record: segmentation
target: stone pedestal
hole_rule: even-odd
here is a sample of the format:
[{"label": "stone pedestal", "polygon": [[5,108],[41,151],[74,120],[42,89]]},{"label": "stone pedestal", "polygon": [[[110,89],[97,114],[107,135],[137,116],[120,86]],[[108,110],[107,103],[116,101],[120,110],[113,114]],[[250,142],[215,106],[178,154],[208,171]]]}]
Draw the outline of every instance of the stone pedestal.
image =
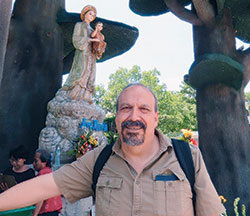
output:
[{"label": "stone pedestal", "polygon": [[[60,89],[56,94],[56,96],[49,102],[47,107],[48,113],[46,119],[46,127],[42,129],[40,133],[39,140],[39,148],[45,149],[52,153],[55,153],[56,148],[59,144],[61,154],[60,159],[61,165],[71,162],[76,158],[69,157],[66,153],[67,151],[72,149],[73,145],[73,141],[84,131],[79,127],[84,117],[86,121],[98,120],[98,122],[103,122],[105,115],[104,111],[101,108],[94,104],[90,104],[86,101],[78,101],[74,100],[69,96],[69,92]],[[87,216],[88,212],[92,205],[92,198],[91,197],[82,199],[71,205],[65,198],[62,198],[63,202],[63,208],[60,216]],[[93,131],[93,136],[97,137],[99,145],[105,144],[107,141],[106,137],[103,135],[103,131]]]},{"label": "stone pedestal", "polygon": [[[69,92],[60,89],[56,94],[56,96],[48,103],[47,107],[48,113],[46,119],[46,127],[42,129],[40,133],[39,140],[39,147],[47,150],[52,153],[54,153],[58,144],[61,151],[61,163],[64,164],[72,161],[74,159],[70,157],[65,153],[73,147],[73,141],[84,131],[79,127],[84,117],[87,121],[98,120],[99,122],[103,122],[105,115],[104,111],[101,108],[94,104],[90,104],[86,101],[81,100],[77,101],[73,99],[69,96]],[[106,139],[103,135],[103,131],[93,131],[93,136],[97,137],[99,145],[105,143]]]},{"label": "stone pedestal", "polygon": [[60,214],[60,216],[87,216],[90,209],[92,205],[92,197],[87,197],[89,198],[82,199],[73,204],[71,204],[64,198],[62,198],[63,206],[63,208]]}]

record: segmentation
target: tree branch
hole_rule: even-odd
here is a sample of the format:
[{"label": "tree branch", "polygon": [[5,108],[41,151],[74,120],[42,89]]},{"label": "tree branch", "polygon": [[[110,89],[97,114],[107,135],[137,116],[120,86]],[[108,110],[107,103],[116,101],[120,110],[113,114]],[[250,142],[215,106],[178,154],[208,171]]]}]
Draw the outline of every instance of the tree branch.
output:
[{"label": "tree branch", "polygon": [[213,7],[209,1],[210,0],[192,0],[194,6],[198,17],[204,24],[208,26],[214,23],[215,21],[215,12]]},{"label": "tree branch", "polygon": [[182,20],[190,23],[194,25],[199,26],[203,25],[202,21],[200,20],[196,14],[189,10],[185,9],[186,8],[177,1],[179,0],[164,0],[164,1],[166,5],[172,13],[178,17],[178,18]]}]

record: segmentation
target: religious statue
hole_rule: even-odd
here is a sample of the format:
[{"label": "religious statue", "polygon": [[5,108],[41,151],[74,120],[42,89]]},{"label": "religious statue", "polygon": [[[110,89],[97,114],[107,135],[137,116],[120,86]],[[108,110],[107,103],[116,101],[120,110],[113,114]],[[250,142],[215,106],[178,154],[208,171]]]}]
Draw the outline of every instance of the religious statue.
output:
[{"label": "religious statue", "polygon": [[[96,58],[101,58],[103,52],[104,52],[106,45],[103,34],[100,33],[103,27],[102,23],[97,23],[94,30],[91,28],[90,24],[96,17],[96,9],[93,5],[88,5],[83,8],[80,16],[82,21],[75,24],[72,41],[75,48],[76,48],[72,66],[68,77],[62,89],[68,91],[71,98],[77,100],[81,100],[88,101],[90,104],[93,103],[92,98],[95,86]],[[95,47],[95,50],[92,48]]]}]

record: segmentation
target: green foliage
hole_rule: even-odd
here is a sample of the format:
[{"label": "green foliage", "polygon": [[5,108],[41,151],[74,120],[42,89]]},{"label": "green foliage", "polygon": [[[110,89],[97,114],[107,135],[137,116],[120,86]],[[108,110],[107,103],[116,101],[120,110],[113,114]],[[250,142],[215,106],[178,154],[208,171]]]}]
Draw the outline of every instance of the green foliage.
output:
[{"label": "green foliage", "polygon": [[107,137],[108,141],[108,144],[116,143],[114,142],[116,141],[118,137],[118,133],[116,132],[108,131],[103,134]]},{"label": "green foliage", "polygon": [[182,82],[180,86],[181,90],[180,93],[183,94],[183,99],[187,102],[191,104],[196,104],[196,90],[194,89],[190,86],[184,82]]},{"label": "green foliage", "polygon": [[[107,88],[106,92],[102,86],[97,86],[96,92],[100,94],[95,96],[94,100],[98,102],[100,106],[108,112],[115,113],[116,101],[117,98],[124,87],[131,83],[139,83],[139,82],[149,87],[154,91],[156,95],[161,93],[162,91],[166,90],[166,86],[164,84],[162,85],[159,84],[159,80],[158,76],[160,75],[160,72],[155,69],[154,70],[146,71],[142,72],[139,66],[133,66],[131,70],[129,70],[125,68],[120,68],[114,73],[110,75],[109,79],[108,90]],[[104,95],[101,94],[105,91]]]},{"label": "green foliage", "polygon": [[250,92],[246,92],[248,93],[245,93],[245,101],[248,105],[248,110],[250,113]]},{"label": "green foliage", "polygon": [[164,134],[166,134],[170,132],[177,132],[181,130],[183,128],[185,128],[193,130],[197,130],[196,111],[196,105],[188,102],[187,98],[188,97],[179,92],[175,92],[167,91],[166,93],[159,98],[159,127]]},{"label": "green foliage", "polygon": [[107,116],[104,120],[104,124],[105,122],[108,126],[110,132],[111,131],[115,133],[118,131],[116,131],[115,120],[115,115],[114,114],[109,116]]},{"label": "green foliage", "polygon": [[93,99],[97,105],[100,105],[102,97],[105,95],[105,89],[103,85],[97,85],[95,88],[95,92],[93,96]]},{"label": "green foliage", "polygon": [[[239,197],[235,198],[235,199],[233,203],[235,216],[240,216],[239,208],[239,204],[240,198]],[[246,208],[245,204],[242,204],[241,207],[241,214],[242,216],[246,216]],[[228,216],[226,210],[222,215],[224,216]]]},{"label": "green foliage", "polygon": [[195,95],[195,91],[185,83],[182,83],[181,90],[180,92],[167,91],[167,88],[165,84],[161,84],[159,79],[160,73],[159,71],[155,69],[147,71],[141,71],[140,66],[133,66],[131,70],[124,68],[120,68],[114,73],[110,75],[109,80],[108,89],[106,90],[100,85],[96,87],[96,93],[94,99],[107,113],[116,113],[116,100],[122,90],[126,86],[131,83],[141,83],[150,88],[155,94],[158,100],[159,122],[158,128],[165,134],[168,134],[174,132],[179,132],[183,128],[197,130],[196,112]]},{"label": "green foliage", "polygon": [[[238,196],[234,201],[234,211],[236,216],[240,216],[239,209],[238,208],[240,199]],[[244,204],[242,204],[242,216],[246,216],[246,208]]]},{"label": "green foliage", "polygon": [[245,93],[245,101],[248,103],[250,103],[250,92],[246,92],[248,93]]},{"label": "green foliage", "polygon": [[108,140],[109,145],[110,144],[113,143],[117,140],[118,136],[117,129],[116,131],[115,119],[115,115],[112,115],[112,114],[108,116],[104,119],[104,122],[108,125],[109,131],[108,131],[104,133]]}]

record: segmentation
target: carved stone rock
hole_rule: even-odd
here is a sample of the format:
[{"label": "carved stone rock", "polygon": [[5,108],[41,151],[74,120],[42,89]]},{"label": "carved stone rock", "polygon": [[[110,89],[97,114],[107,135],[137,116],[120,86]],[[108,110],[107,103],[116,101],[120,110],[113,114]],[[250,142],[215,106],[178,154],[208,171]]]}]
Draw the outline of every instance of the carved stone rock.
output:
[{"label": "carved stone rock", "polygon": [[[65,153],[74,147],[74,140],[85,130],[80,128],[80,124],[84,118],[88,121],[97,120],[102,123],[105,117],[105,112],[101,108],[94,104],[90,104],[86,101],[81,100],[77,101],[71,98],[68,92],[61,89],[59,89],[54,98],[48,103],[47,107],[48,113],[46,119],[46,127],[41,130],[39,138],[39,147],[47,150],[52,153],[54,153],[58,144],[61,150],[61,162],[64,163],[70,162],[74,159]],[[93,131],[93,136],[97,137],[99,144],[102,144],[106,142],[106,138],[104,136],[102,131]]]}]

